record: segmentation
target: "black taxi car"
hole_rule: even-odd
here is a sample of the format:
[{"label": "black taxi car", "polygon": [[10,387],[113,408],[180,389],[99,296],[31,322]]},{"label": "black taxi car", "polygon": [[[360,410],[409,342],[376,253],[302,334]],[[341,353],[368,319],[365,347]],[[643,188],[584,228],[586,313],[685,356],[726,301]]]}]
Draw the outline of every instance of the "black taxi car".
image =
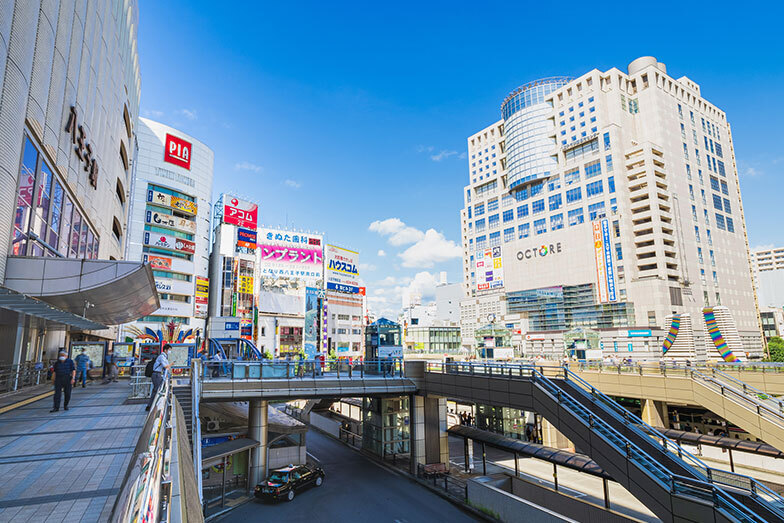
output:
[{"label": "black taxi car", "polygon": [[282,499],[289,501],[293,500],[297,491],[312,486],[320,487],[323,483],[325,473],[321,467],[310,465],[289,465],[289,466],[277,469],[271,471],[267,479],[255,487],[255,497],[263,500],[276,501]]}]

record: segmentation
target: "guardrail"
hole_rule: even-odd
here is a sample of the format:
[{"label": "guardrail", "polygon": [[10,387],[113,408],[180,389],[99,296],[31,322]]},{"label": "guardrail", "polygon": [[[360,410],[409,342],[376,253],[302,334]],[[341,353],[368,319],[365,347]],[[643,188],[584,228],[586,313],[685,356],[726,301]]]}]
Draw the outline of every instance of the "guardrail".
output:
[{"label": "guardrail", "polygon": [[402,358],[353,362],[309,360],[295,361],[282,360],[278,361],[263,360],[259,361],[235,360],[204,361],[201,377],[204,381],[219,380],[288,379],[306,378],[313,379],[328,378],[332,379],[375,378],[392,378],[404,376],[404,362]]},{"label": "guardrail", "polygon": [[47,383],[47,377],[48,365],[42,362],[34,363],[28,362],[16,365],[0,366],[0,394],[4,393],[17,391],[25,388]]},{"label": "guardrail", "polygon": [[[580,422],[633,463],[663,488],[672,494],[687,494],[711,502],[714,506],[727,512],[738,521],[747,522],[760,522],[765,521],[750,513],[730,496],[710,481],[710,477],[705,474],[705,480],[698,478],[687,478],[672,473],[649,455],[622,435],[603,420],[595,416],[567,393],[561,389],[536,366],[523,364],[474,363],[452,362],[448,363],[436,362],[427,362],[426,371],[433,372],[478,375],[493,377],[526,378],[538,383],[545,392],[560,405],[573,412]],[[680,447],[662,435],[662,438],[676,448]],[[568,369],[561,367],[562,376],[568,376]],[[558,372],[557,367],[550,366],[548,370]]]},{"label": "guardrail", "polygon": [[201,380],[193,378],[202,375],[201,367],[202,363],[200,359],[194,358],[191,363],[191,369],[192,417],[192,448],[194,467],[200,503],[203,504],[202,483],[203,479],[201,471],[202,459],[202,442],[200,416]]}]

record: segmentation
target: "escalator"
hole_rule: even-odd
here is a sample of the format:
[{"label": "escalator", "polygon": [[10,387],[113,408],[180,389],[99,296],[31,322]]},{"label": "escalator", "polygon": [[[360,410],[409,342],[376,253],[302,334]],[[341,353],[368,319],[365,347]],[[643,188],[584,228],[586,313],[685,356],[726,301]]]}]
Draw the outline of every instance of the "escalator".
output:
[{"label": "escalator", "polygon": [[261,351],[249,340],[238,338],[209,338],[209,357],[212,358],[217,352],[223,360],[233,359],[247,361],[255,361],[263,359]]},{"label": "escalator", "polygon": [[674,475],[692,482],[708,483],[730,495],[750,513],[757,515],[766,521],[784,521],[784,500],[761,484],[749,477],[711,468],[632,414],[610,398],[600,392],[580,378],[567,370],[563,378],[551,380],[558,388],[573,399],[593,417],[601,419],[635,446],[652,458]]}]

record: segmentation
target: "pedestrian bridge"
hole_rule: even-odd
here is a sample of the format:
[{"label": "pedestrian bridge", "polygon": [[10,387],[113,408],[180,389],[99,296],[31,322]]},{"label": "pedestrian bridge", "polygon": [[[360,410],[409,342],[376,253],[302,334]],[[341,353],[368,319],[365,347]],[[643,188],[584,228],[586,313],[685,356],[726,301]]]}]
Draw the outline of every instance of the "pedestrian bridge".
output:
[{"label": "pedestrian bridge", "polygon": [[400,395],[413,394],[417,389],[416,383],[404,373],[403,360],[365,361],[356,363],[308,361],[273,361],[263,360],[233,361],[210,361],[203,364],[197,372],[201,375],[201,401],[208,402],[263,400],[286,401],[296,399],[306,399]]},{"label": "pedestrian bridge", "polygon": [[[784,367],[777,365],[732,365],[710,366],[658,364],[619,365],[582,364],[569,366],[571,371],[607,395],[670,403],[702,406],[780,450],[784,450],[784,403],[773,395],[784,394]],[[643,418],[651,424],[665,426],[666,422],[660,413],[649,411],[643,401]]]}]

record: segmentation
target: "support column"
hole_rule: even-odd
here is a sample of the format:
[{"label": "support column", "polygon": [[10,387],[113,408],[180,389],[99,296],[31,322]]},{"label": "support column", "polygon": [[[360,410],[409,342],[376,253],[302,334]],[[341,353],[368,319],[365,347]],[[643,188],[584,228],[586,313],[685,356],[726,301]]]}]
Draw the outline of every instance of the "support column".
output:
[{"label": "support column", "polygon": [[429,396],[424,399],[425,458],[427,463],[440,463],[449,464],[449,454],[447,424],[447,401],[445,397]]},{"label": "support column", "polygon": [[642,415],[641,417],[644,422],[654,427],[658,427],[669,428],[669,419],[667,413],[667,406],[665,402],[646,399],[641,399]]},{"label": "support column", "polygon": [[268,434],[268,401],[264,400],[251,400],[249,404],[248,431],[248,437],[259,442],[259,446],[251,450],[248,475],[249,474],[250,487],[253,488],[267,476]]},{"label": "support column", "polygon": [[548,421],[542,417],[541,425],[542,433],[542,444],[553,448],[562,449],[568,449],[574,452],[574,444]]},{"label": "support column", "polygon": [[410,416],[410,473],[416,475],[418,464],[426,464],[425,455],[425,445],[424,408],[425,398],[417,395],[411,395],[409,400]]}]

